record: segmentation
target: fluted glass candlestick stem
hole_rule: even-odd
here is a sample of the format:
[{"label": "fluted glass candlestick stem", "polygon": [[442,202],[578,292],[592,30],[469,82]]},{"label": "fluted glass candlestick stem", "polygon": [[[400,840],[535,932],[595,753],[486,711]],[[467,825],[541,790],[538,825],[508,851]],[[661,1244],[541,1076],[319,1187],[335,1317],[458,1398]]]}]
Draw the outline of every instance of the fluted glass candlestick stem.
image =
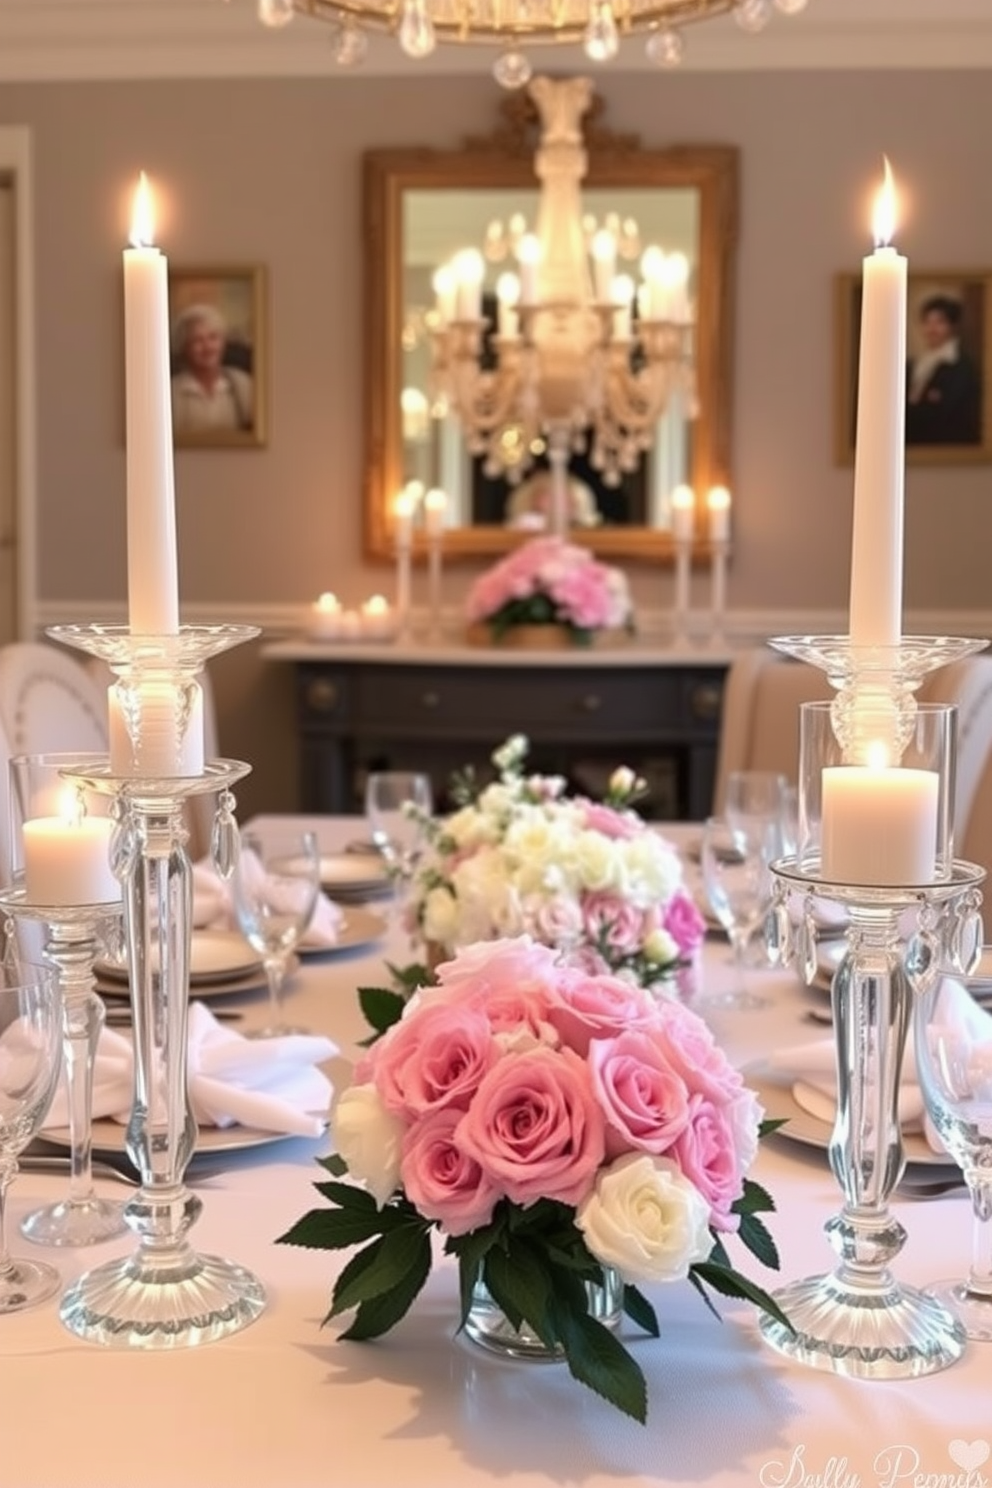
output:
[{"label": "fluted glass candlestick stem", "polygon": [[674,610],[674,635],[677,642],[687,642],[689,638],[691,559],[691,540],[675,539],[675,587]]}]

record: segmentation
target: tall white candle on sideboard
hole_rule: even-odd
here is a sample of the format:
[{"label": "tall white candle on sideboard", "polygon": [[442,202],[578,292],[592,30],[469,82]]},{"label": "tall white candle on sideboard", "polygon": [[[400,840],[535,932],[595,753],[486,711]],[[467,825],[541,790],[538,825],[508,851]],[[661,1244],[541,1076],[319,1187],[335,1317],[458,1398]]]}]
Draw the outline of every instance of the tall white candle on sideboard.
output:
[{"label": "tall white candle on sideboard", "polygon": [[395,549],[397,567],[396,586],[396,603],[401,631],[405,632],[409,628],[411,603],[411,553],[413,520],[415,505],[413,498],[407,488],[396,497],[393,508]]},{"label": "tall white candle on sideboard", "polygon": [[447,501],[446,492],[436,487],[426,493],[423,504],[426,537],[428,544],[430,624],[432,635],[439,636],[441,628],[441,590],[442,548]]},{"label": "tall white candle on sideboard", "polygon": [[895,194],[889,163],[885,162],[886,180],[876,200],[874,222],[875,252],[864,260],[858,396],[849,629],[853,646],[894,646],[900,643],[903,570],[903,544],[907,262],[890,244],[895,221]]},{"label": "tall white candle on sideboard", "polygon": [[130,248],[124,250],[128,595],[130,631],[140,635],[170,635],[178,632],[178,589],[170,376],[167,268],[167,258],[153,245],[151,192],[143,172],[134,200]]}]

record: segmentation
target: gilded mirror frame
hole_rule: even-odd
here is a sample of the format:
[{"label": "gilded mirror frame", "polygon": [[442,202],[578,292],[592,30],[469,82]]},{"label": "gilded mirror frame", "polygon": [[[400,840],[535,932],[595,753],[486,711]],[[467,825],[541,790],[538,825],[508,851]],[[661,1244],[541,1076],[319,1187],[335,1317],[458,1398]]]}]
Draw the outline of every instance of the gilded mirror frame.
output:
[{"label": "gilded mirror frame", "polygon": [[[416,189],[533,189],[534,106],[526,95],[516,94],[503,101],[504,122],[490,137],[466,139],[459,149],[402,148],[373,150],[363,156],[365,447],[364,527],[366,556],[383,559],[393,556],[393,501],[402,484],[401,359],[398,355],[403,302],[402,232],[404,192]],[[708,145],[644,149],[637,135],[616,135],[597,122],[604,103],[598,95],[586,123],[585,138],[589,161],[586,188],[697,188],[699,193],[699,253],[695,361],[700,413],[693,426],[691,481],[697,494],[695,551],[708,551],[704,494],[713,484],[732,486],[730,465],[734,320],[734,274],[737,240],[739,153],[736,147]],[[603,558],[659,560],[674,551],[669,531],[642,526],[611,526],[572,534],[575,541],[590,543]],[[446,559],[485,557],[507,551],[520,537],[503,526],[449,528],[445,540]]]}]

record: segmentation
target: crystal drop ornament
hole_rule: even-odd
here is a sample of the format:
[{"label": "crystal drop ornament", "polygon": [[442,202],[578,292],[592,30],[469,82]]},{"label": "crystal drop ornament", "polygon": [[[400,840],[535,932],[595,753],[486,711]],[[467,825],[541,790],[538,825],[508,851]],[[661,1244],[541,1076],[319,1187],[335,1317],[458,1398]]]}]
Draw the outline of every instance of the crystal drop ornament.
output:
[{"label": "crystal drop ornament", "polygon": [[738,0],[734,13],[734,17],[741,29],[751,33],[756,33],[762,30],[769,22],[772,16],[772,9],[771,0]]},{"label": "crystal drop ornament", "polygon": [[287,25],[294,17],[294,9],[293,0],[258,0],[258,16],[262,24],[272,29],[278,29]]},{"label": "crystal drop ornament", "polygon": [[239,836],[236,820],[234,816],[235,798],[229,791],[223,791],[220,796],[211,831],[211,857],[215,868],[220,877],[226,881],[231,877],[239,855]]},{"label": "crystal drop ornament", "polygon": [[365,32],[353,24],[347,23],[340,26],[332,36],[332,49],[335,62],[343,68],[356,67],[364,62],[368,49],[368,40]]},{"label": "crystal drop ornament", "polygon": [[908,942],[905,957],[905,970],[916,992],[921,995],[925,995],[934,987],[939,973],[939,960],[940,942],[932,930],[921,926]]},{"label": "crystal drop ornament", "polygon": [[583,48],[590,60],[597,62],[608,62],[615,57],[619,48],[619,36],[612,6],[608,0],[596,0],[591,12],[589,22],[583,40]]},{"label": "crystal drop ornament", "polygon": [[513,91],[525,86],[531,79],[533,71],[530,61],[522,52],[514,50],[502,53],[493,65],[493,76],[497,83],[506,90]]},{"label": "crystal drop ornament", "polygon": [[670,28],[654,30],[649,36],[645,45],[645,54],[651,63],[660,68],[672,68],[678,66],[684,56],[684,42],[680,33]]},{"label": "crystal drop ornament", "polygon": [[139,851],[138,833],[129,813],[115,804],[112,813],[115,819],[111,835],[109,849],[109,862],[111,871],[119,882],[125,882],[130,876],[135,864]]},{"label": "crystal drop ornament", "polygon": [[811,908],[808,903],[804,909],[800,937],[800,953],[803,977],[806,983],[810,984],[814,981],[818,968],[817,937],[817,926]]},{"label": "crystal drop ornament", "polygon": [[956,917],[950,939],[950,957],[954,969],[959,975],[968,976],[974,973],[980,961],[984,934],[983,921],[979,906],[970,895]]},{"label": "crystal drop ornament", "polygon": [[415,59],[422,59],[432,53],[436,46],[436,37],[433,23],[428,13],[425,0],[406,0],[398,33],[399,44],[406,54]]}]

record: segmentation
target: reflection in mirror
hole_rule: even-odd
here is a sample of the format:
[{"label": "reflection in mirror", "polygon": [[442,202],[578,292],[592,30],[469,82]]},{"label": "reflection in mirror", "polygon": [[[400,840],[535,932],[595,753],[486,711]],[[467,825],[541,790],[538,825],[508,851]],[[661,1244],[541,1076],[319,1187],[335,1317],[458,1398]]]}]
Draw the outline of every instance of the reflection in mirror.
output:
[{"label": "reflection in mirror", "polygon": [[[493,333],[513,304],[505,294],[506,272],[517,267],[511,243],[536,221],[539,196],[534,174],[532,116],[517,94],[503,104],[513,127],[452,154],[423,151],[374,152],[366,158],[366,223],[370,253],[366,291],[368,451],[366,526],[370,551],[384,556],[391,550],[392,502],[410,481],[448,493],[448,553],[492,553],[508,547],[516,529],[532,530],[549,519],[550,485],[546,444],[541,436],[514,450],[512,428],[500,446],[501,471],[469,451],[459,420],[446,404],[432,375],[431,328],[438,310],[437,271],[466,247],[484,248],[481,311]],[[696,531],[701,542],[706,537],[704,492],[711,484],[729,484],[730,275],[735,234],[736,152],[726,147],[645,152],[632,139],[606,134],[593,118],[586,131],[589,166],[582,192],[583,227],[588,237],[611,218],[618,230],[616,273],[636,279],[644,248],[654,244],[686,258],[686,294],[695,311],[692,351],[696,380],[678,381],[635,469],[612,485],[594,465],[588,450],[571,454],[566,502],[573,534],[586,533],[604,555],[654,557],[671,550],[671,494],[678,485],[690,484],[699,495]],[[488,341],[482,357],[494,356]]]}]

